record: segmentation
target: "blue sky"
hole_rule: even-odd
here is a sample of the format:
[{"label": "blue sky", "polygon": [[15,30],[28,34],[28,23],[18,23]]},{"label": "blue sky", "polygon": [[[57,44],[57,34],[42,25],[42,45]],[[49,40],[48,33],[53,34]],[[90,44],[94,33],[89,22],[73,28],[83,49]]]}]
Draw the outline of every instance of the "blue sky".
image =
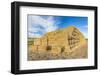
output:
[{"label": "blue sky", "polygon": [[49,16],[45,15],[28,15],[28,37],[40,37],[44,35],[45,33],[53,31],[60,29],[66,28],[72,25],[76,27],[83,33],[86,38],[88,38],[88,17],[84,17],[72,16],[51,16],[47,15]]}]

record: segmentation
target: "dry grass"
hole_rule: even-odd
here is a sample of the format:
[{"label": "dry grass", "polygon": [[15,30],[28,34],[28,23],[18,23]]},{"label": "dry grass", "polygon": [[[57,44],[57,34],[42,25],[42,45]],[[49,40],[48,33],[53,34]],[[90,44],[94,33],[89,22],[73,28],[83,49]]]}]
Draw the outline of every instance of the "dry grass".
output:
[{"label": "dry grass", "polygon": [[[48,60],[61,59],[81,59],[89,57],[88,56],[88,45],[89,44],[85,43],[75,49],[73,50],[71,51],[73,52],[64,52],[59,54],[55,54],[49,51],[38,53],[40,52],[32,50],[31,46],[33,45],[29,45],[28,56],[28,60],[31,60],[29,61],[34,60]],[[30,50],[30,48],[31,48],[31,49]]]}]

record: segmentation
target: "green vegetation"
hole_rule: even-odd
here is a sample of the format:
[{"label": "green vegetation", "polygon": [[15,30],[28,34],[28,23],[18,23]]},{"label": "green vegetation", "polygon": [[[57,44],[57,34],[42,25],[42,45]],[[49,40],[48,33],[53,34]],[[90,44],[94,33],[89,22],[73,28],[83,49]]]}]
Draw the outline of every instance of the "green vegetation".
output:
[{"label": "green vegetation", "polygon": [[34,38],[28,38],[28,45],[34,45]]}]

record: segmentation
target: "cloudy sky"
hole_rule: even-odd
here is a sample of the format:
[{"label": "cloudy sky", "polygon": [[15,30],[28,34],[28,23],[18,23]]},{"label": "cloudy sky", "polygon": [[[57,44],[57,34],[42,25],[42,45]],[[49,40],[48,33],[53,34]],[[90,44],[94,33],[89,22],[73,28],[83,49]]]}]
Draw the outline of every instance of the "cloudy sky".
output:
[{"label": "cloudy sky", "polygon": [[87,38],[88,34],[87,36],[88,32],[88,18],[87,17],[83,17],[71,16],[54,16],[40,15],[28,15],[27,18],[28,16],[27,20],[28,18],[28,37],[40,37],[44,35],[45,33],[53,31],[59,29],[65,28],[69,26],[73,25],[79,29],[84,35],[87,39],[88,37]]}]

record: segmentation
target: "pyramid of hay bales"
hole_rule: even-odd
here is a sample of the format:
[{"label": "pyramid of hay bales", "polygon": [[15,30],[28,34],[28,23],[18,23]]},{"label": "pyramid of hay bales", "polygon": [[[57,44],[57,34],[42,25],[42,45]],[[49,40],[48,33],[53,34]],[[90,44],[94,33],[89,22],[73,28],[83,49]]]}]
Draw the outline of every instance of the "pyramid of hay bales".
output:
[{"label": "pyramid of hay bales", "polygon": [[[83,35],[76,27],[72,26],[70,26],[70,27],[58,30],[46,33],[43,37],[35,39],[34,40],[34,50],[37,50],[41,52],[44,51],[48,51],[48,50],[52,52],[57,53],[57,52],[61,52],[61,49],[65,48],[64,49],[65,52],[72,51],[73,51],[74,48],[79,46],[81,44],[85,42],[86,41],[84,36]],[[52,49],[49,50],[48,47]],[[35,48],[38,46],[38,49]]]},{"label": "pyramid of hay bales", "polygon": [[86,40],[82,33],[75,27],[74,26],[70,26],[67,28],[61,29],[54,31],[46,33],[43,37],[35,39],[34,40],[34,45],[32,47],[32,51],[37,51],[38,53],[49,52],[56,55],[60,55],[62,53],[66,53],[74,51],[75,49],[85,43],[86,43]]}]

